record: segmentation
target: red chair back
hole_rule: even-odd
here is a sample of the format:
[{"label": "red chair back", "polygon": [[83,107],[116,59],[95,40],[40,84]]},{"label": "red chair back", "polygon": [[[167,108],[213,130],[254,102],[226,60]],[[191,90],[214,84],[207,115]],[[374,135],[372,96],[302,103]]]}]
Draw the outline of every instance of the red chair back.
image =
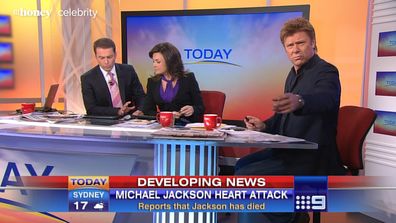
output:
[{"label": "red chair back", "polygon": [[363,168],[362,151],[363,143],[368,132],[374,122],[376,118],[376,113],[371,109],[362,107],[352,106],[344,106],[340,108],[339,113],[337,131],[337,138],[336,136],[338,150],[342,161],[343,165],[347,167],[350,172],[354,175],[358,175],[358,171]]},{"label": "red chair back", "polygon": [[[374,122],[376,118],[376,113],[371,109],[362,107],[352,106],[344,106],[339,109],[337,132],[336,140],[339,153],[343,164],[348,170],[348,174],[354,175],[358,175],[360,169],[363,169],[363,160],[362,155],[363,143],[367,134]],[[313,223],[320,223],[321,219],[321,212],[313,212]]]},{"label": "red chair back", "polygon": [[205,109],[204,113],[207,114],[216,114],[221,117],[222,117],[225,103],[226,96],[223,92],[215,91],[208,91],[204,90],[200,92],[203,100],[203,102]]}]

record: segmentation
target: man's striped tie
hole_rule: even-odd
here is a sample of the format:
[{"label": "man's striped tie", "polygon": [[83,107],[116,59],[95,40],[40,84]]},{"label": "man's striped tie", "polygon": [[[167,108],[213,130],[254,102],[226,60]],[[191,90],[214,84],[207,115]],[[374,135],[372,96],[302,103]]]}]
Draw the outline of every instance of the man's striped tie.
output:
[{"label": "man's striped tie", "polygon": [[122,101],[120,96],[120,92],[119,89],[118,84],[116,81],[112,72],[109,72],[108,74],[110,77],[109,87],[111,95],[113,107],[118,108],[122,107]]}]

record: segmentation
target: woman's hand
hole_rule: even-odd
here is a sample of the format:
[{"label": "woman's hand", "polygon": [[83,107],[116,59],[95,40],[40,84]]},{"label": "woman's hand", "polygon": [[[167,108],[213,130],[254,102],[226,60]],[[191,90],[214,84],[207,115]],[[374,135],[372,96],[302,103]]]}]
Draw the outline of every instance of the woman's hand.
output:
[{"label": "woman's hand", "polygon": [[192,114],[193,116],[194,110],[193,106],[187,105],[181,108],[179,114],[188,117],[190,117]]},{"label": "woman's hand", "polygon": [[173,117],[176,119],[180,118],[181,114],[179,112],[173,111],[175,112],[171,112],[173,113]]}]

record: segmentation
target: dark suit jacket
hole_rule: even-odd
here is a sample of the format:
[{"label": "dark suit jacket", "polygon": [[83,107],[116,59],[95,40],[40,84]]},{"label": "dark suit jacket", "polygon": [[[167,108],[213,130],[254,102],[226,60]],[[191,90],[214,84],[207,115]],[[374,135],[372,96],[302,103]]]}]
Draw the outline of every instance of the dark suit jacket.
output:
[{"label": "dark suit jacket", "polygon": [[190,105],[194,107],[194,112],[192,116],[185,118],[192,122],[197,122],[202,115],[204,111],[204,107],[198,84],[193,73],[187,73],[186,75],[179,79],[179,89],[174,99],[170,103],[164,102],[160,95],[161,79],[153,77],[148,79],[147,88],[147,96],[145,101],[143,110],[144,114],[149,115],[156,115],[157,111],[157,105],[160,111],[179,111],[183,106]]},{"label": "dark suit jacket", "polygon": [[[82,94],[86,111],[90,115],[117,115],[119,108],[113,108],[112,104],[111,95],[106,81],[98,65],[82,75],[81,78]],[[134,69],[131,65],[121,64],[115,64],[116,73],[122,101],[123,104],[130,101],[141,110],[143,105],[145,95],[142,86]]]},{"label": "dark suit jacket", "polygon": [[274,155],[284,160],[284,163],[294,170],[301,168],[299,172],[304,173],[304,166],[309,163],[311,169],[305,174],[314,174],[310,171],[314,169],[314,173],[326,175],[333,174],[341,174],[345,171],[342,167],[336,145],[336,131],[340,101],[341,90],[338,71],[336,67],[321,59],[318,55],[314,55],[308,62],[301,67],[296,75],[293,67],[285,81],[285,93],[290,92],[301,95],[305,102],[304,106],[295,112],[284,115],[276,114],[265,122],[267,127],[265,131],[275,134],[281,134],[292,137],[302,138],[306,140],[318,143],[319,149],[315,151],[294,149],[288,150],[274,150]]}]

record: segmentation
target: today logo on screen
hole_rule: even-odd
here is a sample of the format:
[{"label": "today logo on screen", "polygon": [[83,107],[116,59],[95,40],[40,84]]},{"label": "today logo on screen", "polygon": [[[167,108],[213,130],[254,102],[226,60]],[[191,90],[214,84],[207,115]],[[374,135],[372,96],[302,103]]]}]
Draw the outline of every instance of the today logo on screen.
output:
[{"label": "today logo on screen", "polygon": [[210,48],[185,48],[184,51],[186,62],[185,64],[224,64],[229,65],[236,66],[240,67],[242,65],[240,65],[230,62],[230,58],[232,54],[233,49],[231,48],[214,49]]}]

